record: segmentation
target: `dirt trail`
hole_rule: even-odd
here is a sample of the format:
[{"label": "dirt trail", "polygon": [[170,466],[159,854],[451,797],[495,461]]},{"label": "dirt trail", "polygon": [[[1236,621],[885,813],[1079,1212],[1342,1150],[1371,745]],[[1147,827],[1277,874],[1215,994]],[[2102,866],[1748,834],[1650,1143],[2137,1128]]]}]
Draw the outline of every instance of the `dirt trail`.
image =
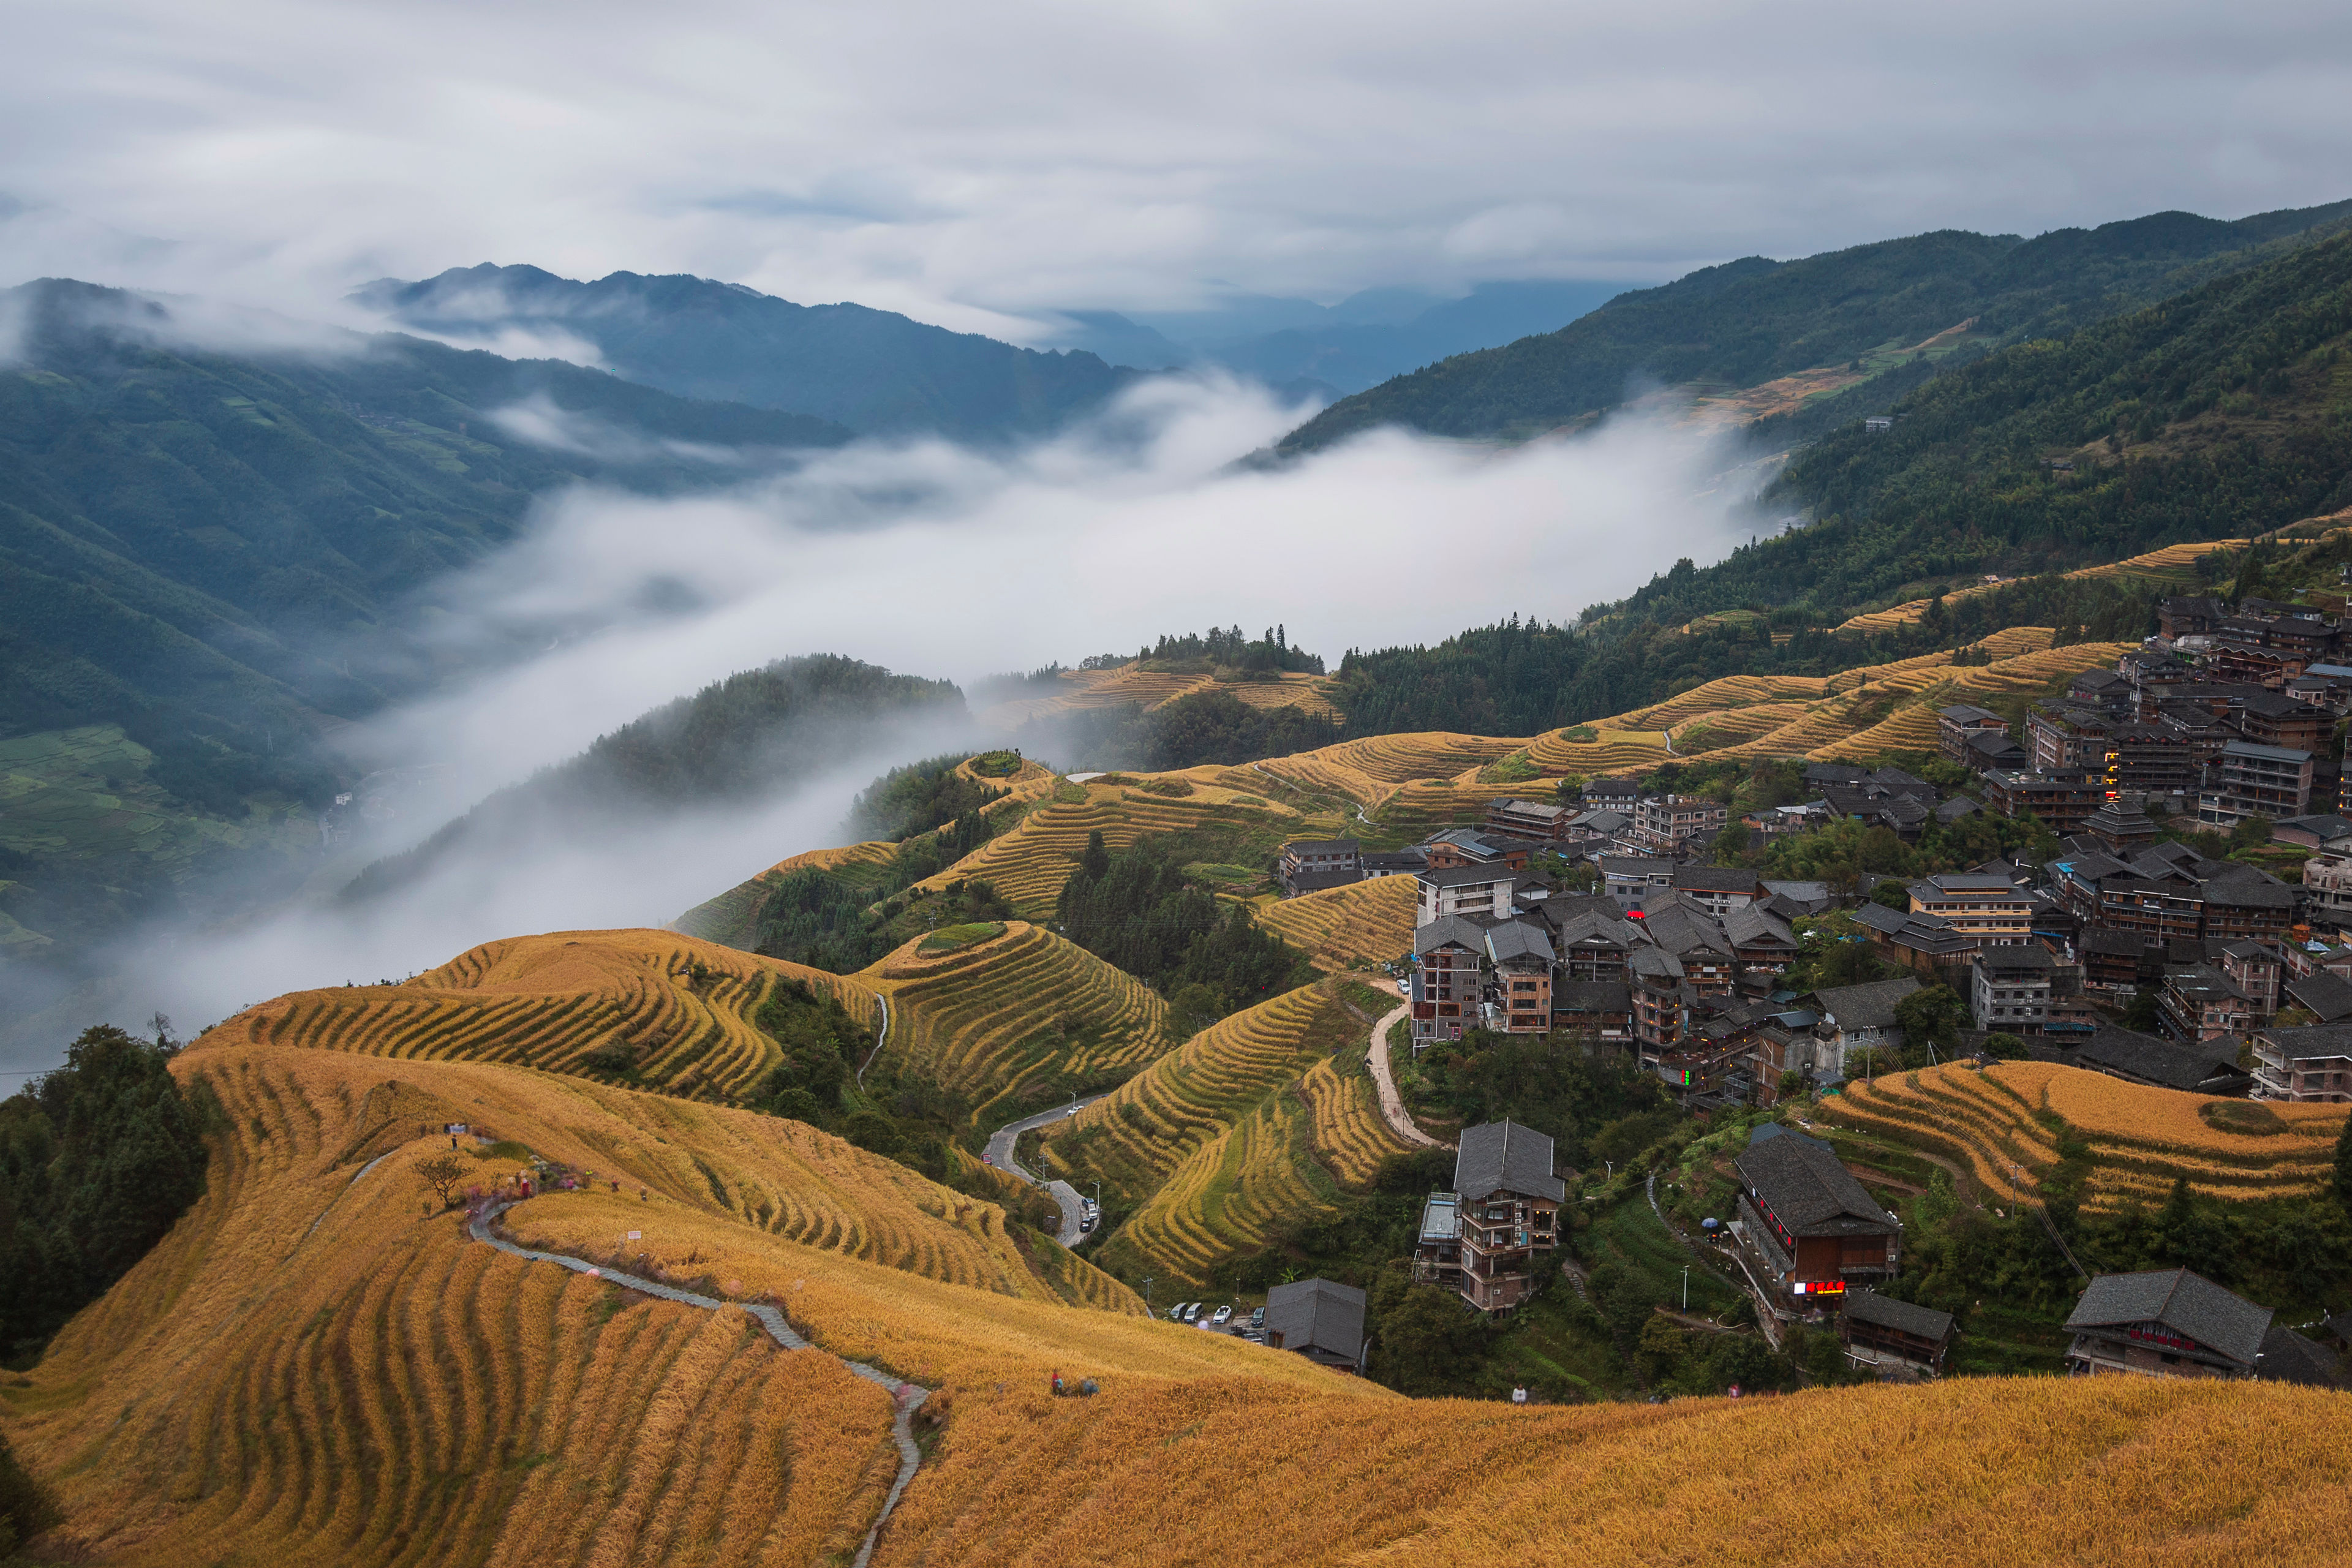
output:
[{"label": "dirt trail", "polygon": [[[547,1262],[673,1303],[715,1310],[733,1307],[749,1313],[781,1348],[790,1352],[815,1349],[791,1328],[781,1310],[771,1305],[726,1301],[586,1262],[569,1256],[527,1248],[495,1234],[491,1226],[511,1205],[500,1202],[471,1218],[467,1229],[474,1239],[512,1256],[533,1261]],[[900,1466],[880,1512],[853,1561],[853,1568],[866,1568],[883,1528],[919,1468],[921,1456],[912,1435],[912,1416],[933,1391],[892,1376],[866,1363],[835,1357],[852,1373],[890,1392],[894,1407],[892,1429]]]},{"label": "dirt trail", "polygon": [[1392,1131],[1411,1144],[1432,1149],[1454,1147],[1428,1136],[1414,1124],[1403,1105],[1391,1070],[1387,1036],[1394,1024],[1410,1014],[1410,1002],[1402,1004],[1375,1025],[1369,1057],[1381,1112]]}]

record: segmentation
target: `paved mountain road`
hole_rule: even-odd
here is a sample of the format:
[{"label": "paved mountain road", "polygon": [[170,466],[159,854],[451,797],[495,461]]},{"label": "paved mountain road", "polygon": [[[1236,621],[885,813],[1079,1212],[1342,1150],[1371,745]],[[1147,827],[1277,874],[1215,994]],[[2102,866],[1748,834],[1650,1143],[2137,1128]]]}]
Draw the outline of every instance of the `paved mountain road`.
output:
[{"label": "paved mountain road", "polygon": [[1408,1016],[1411,1005],[1406,1001],[1374,1025],[1370,1054],[1370,1065],[1381,1111],[1391,1131],[1407,1142],[1424,1148],[1453,1148],[1423,1132],[1410,1118],[1394,1082],[1389,1058],[1388,1035],[1394,1024]]},{"label": "paved mountain road", "polygon": [[[1086,1237],[1079,1225],[1082,1209],[1080,1195],[1070,1184],[1057,1180],[1045,1182],[1019,1163],[1014,1152],[1020,1134],[1060,1121],[1073,1113],[1070,1105],[1064,1105],[1003,1126],[991,1136],[985,1150],[991,1163],[1033,1184],[1043,1184],[1054,1196],[1060,1209],[1061,1227],[1057,1239],[1064,1247],[1075,1249]],[[1079,1110],[1105,1097],[1099,1094],[1076,1100]]]}]

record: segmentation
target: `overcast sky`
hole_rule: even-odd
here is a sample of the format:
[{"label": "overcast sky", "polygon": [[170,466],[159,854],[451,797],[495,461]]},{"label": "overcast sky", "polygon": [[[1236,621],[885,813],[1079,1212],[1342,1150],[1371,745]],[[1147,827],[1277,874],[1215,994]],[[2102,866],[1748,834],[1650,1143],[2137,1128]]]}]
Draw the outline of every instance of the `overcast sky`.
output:
[{"label": "overcast sky", "polygon": [[1647,5],[1567,0],[1297,5],[1290,0],[993,4],[435,4],[11,0],[0,69],[0,192],[20,206],[0,227],[0,282],[52,272],[310,308],[365,278],[527,260],[570,275],[689,269],[807,301],[852,299],[964,327],[1023,336],[1022,314],[1054,307],[1168,308],[1195,303],[1219,285],[1329,300],[1368,285],[1446,288],[1505,277],[1661,278],[1744,253],[1788,256],[1942,226],[2029,233],[2177,206],[2223,216],[2352,196],[2352,12],[2338,0],[1929,6],[1701,0]]}]

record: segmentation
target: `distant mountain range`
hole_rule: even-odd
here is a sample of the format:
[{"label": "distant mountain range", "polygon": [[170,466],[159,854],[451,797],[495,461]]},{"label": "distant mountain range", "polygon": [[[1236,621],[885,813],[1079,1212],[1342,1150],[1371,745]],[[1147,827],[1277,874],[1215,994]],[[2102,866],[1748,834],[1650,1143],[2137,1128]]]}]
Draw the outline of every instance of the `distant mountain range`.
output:
[{"label": "distant mountain range", "polygon": [[724,400],[821,418],[870,435],[941,434],[970,442],[1045,433],[1095,409],[1139,376],[1137,371],[1112,366],[1092,353],[1031,350],[851,303],[803,306],[734,284],[681,275],[651,277],[620,271],[590,283],[564,279],[534,267],[486,265],[448,270],[425,281],[378,280],[355,292],[352,300],[412,330],[488,343],[514,331],[570,337],[590,347],[614,374],[683,397]]},{"label": "distant mountain range", "polygon": [[2091,229],[2059,229],[2032,239],[1944,230],[1780,263],[1757,256],[1702,269],[1662,287],[1628,292],[1556,331],[1444,360],[1334,404],[1283,440],[1281,452],[1300,455],[1381,425],[1399,425],[1446,437],[1524,438],[1615,406],[1646,382],[1743,389],[1811,369],[1844,367],[1873,382],[1881,374],[1912,372],[1874,390],[1830,389],[1845,417],[1921,380],[1922,344],[1948,333],[1938,350],[1961,349],[1953,363],[2005,343],[2057,335],[2158,300],[2347,226],[2352,201],[2225,222],[2172,211]]},{"label": "distant mountain range", "polygon": [[1338,397],[1446,357],[1559,329],[1635,285],[1616,282],[1523,280],[1483,283],[1463,298],[1448,299],[1409,288],[1366,290],[1328,307],[1297,300],[1240,295],[1213,309],[1184,312],[1065,311],[1077,330],[1062,340],[1066,346],[1087,349],[1114,363],[1149,368],[1220,366],[1284,389]]}]

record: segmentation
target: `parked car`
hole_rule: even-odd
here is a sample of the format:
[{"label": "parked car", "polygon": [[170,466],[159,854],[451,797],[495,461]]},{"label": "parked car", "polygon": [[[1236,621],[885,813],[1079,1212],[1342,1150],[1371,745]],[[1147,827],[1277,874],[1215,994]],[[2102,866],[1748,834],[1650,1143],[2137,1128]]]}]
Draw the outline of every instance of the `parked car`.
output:
[{"label": "parked car", "polygon": [[1213,1325],[1222,1327],[1230,1321],[1234,1314],[1234,1308],[1229,1304],[1218,1307],[1213,1315],[1212,1321]]},{"label": "parked car", "polygon": [[1191,1323],[1197,1321],[1203,1304],[1196,1301],[1186,1305],[1184,1311],[1184,1322]]},{"label": "parked car", "polygon": [[1086,1213],[1080,1216],[1080,1228],[1082,1234],[1090,1233],[1097,1224],[1097,1216],[1091,1213]]},{"label": "parked car", "polygon": [[1260,1306],[1252,1310],[1249,1320],[1249,1327],[1252,1331],[1263,1333],[1265,1317],[1265,1307]]}]

